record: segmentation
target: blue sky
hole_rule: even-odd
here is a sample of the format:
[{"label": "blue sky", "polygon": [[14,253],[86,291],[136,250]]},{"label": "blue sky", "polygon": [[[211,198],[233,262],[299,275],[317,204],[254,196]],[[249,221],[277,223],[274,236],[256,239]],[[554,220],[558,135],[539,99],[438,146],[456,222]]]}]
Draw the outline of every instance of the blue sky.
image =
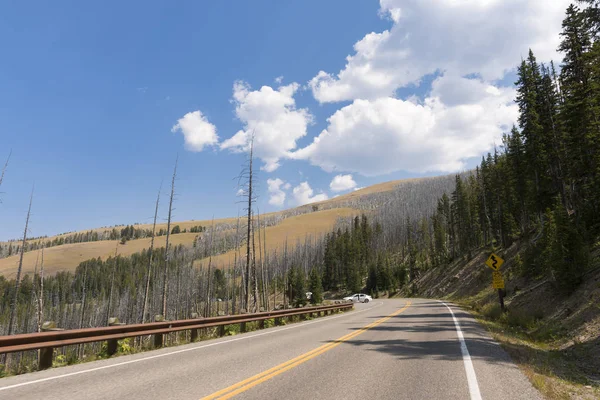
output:
[{"label": "blue sky", "polygon": [[[421,31],[418,22],[426,23],[420,15],[453,14],[443,9],[449,1],[440,0],[441,10],[429,12],[424,1],[305,1],[290,2],[272,1],[242,2],[36,2],[3,2],[0,6],[0,48],[3,54],[0,66],[0,161],[14,151],[1,189],[0,240],[21,236],[30,190],[36,183],[30,233],[31,237],[108,225],[150,221],[156,192],[162,180],[165,196],[175,158],[179,155],[175,220],[204,219],[237,215],[236,180],[245,156],[222,144],[241,130],[262,133],[264,110],[271,110],[268,102],[242,119],[236,109],[248,104],[232,101],[235,81],[244,81],[250,94],[266,85],[278,92],[280,86],[296,85],[285,109],[273,107],[269,118],[279,121],[280,112],[297,117],[300,109],[308,119],[295,127],[301,135],[281,150],[277,169],[259,171],[259,210],[271,211],[300,204],[305,181],[315,192],[331,197],[339,193],[329,187],[335,175],[352,175],[346,190],[392,179],[446,173],[472,166],[514,117],[514,108],[507,100],[512,97],[513,66],[528,43],[546,35],[549,28],[534,26],[525,30],[514,51],[479,51],[483,44],[500,50],[511,43],[498,42],[497,32],[485,32],[491,43],[465,45],[459,31],[444,48],[420,54],[430,35],[439,37],[462,21],[440,21],[439,27]],[[196,152],[185,148],[183,134],[171,129],[186,114],[197,110],[216,131],[219,141]],[[286,201],[274,206],[266,179],[281,180]],[[532,0],[531,13],[545,12],[553,23],[562,8],[540,11]],[[539,45],[542,59],[552,57],[556,43]],[[461,98],[448,97],[455,85],[472,88]],[[484,117],[486,107],[505,107],[497,118]],[[481,11],[482,18],[504,9],[500,2]],[[479,128],[463,137],[461,126],[468,120]],[[469,118],[447,117],[469,105]],[[493,100],[481,95],[491,87],[498,90]],[[259,145],[257,165],[266,165],[260,156],[267,153]],[[402,39],[407,32],[414,35],[410,42]],[[318,145],[310,145],[326,129]],[[287,132],[286,124],[273,126]],[[344,121],[357,122],[350,129]],[[506,9],[506,22],[513,15]],[[337,122],[327,122],[336,113]]]}]

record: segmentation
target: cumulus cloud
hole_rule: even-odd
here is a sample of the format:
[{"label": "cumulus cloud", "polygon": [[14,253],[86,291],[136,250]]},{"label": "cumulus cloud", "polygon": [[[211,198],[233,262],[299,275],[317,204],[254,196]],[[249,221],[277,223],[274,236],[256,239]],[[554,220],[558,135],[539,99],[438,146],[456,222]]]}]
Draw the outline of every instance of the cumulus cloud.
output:
[{"label": "cumulus cloud", "polygon": [[281,207],[284,205],[286,198],[286,194],[285,190],[287,190],[292,186],[288,183],[286,183],[282,180],[278,178],[274,179],[267,179],[268,191],[270,197],[268,203],[274,206]]},{"label": "cumulus cloud", "polygon": [[334,177],[329,186],[333,192],[340,192],[345,191],[356,188],[357,184],[353,179],[352,175],[348,174],[349,175],[341,175],[341,174]]},{"label": "cumulus cloud", "polygon": [[462,169],[466,159],[477,156],[490,149],[518,117],[518,108],[514,103],[515,91],[511,88],[496,87],[481,80],[447,75],[434,80],[430,94],[422,103],[387,97],[371,100],[357,100],[335,112],[328,120],[328,126],[306,147],[294,153],[295,158],[305,159],[329,172],[338,171],[356,172],[369,177],[399,171],[425,172],[429,171],[450,172]]},{"label": "cumulus cloud", "polygon": [[272,172],[278,168],[281,160],[289,157],[290,152],[297,148],[297,140],[306,135],[308,125],[312,123],[313,118],[307,109],[298,109],[295,104],[294,95],[300,86],[296,82],[285,86],[280,86],[276,90],[269,86],[264,86],[257,90],[252,90],[247,83],[239,81],[234,84],[233,93],[233,101],[237,118],[243,123],[244,127],[232,137],[222,142],[221,148],[237,152],[244,152],[249,150],[249,140],[254,134],[254,154],[264,162],[262,169],[268,172]]},{"label": "cumulus cloud", "polygon": [[328,199],[327,194],[323,193],[317,194],[315,195],[313,190],[310,186],[307,181],[301,183],[297,186],[293,188],[293,194],[294,200],[297,205],[303,205],[311,203],[323,201]]},{"label": "cumulus cloud", "polygon": [[550,1],[526,0],[380,0],[380,13],[390,18],[393,27],[380,33],[373,32],[366,35],[354,45],[354,54],[348,56],[346,66],[336,74],[321,71],[308,83],[315,97],[320,103],[359,99],[372,99],[393,96],[397,89],[418,82],[423,76],[437,72],[462,76],[477,74],[487,81],[502,79],[507,71],[512,70],[531,46],[539,60],[546,61],[559,58],[555,50],[559,42],[559,32],[566,7],[570,4],[571,0],[554,0]]},{"label": "cumulus cloud", "polygon": [[216,127],[198,110],[186,114],[181,118],[177,122],[172,128],[172,133],[180,132],[184,135],[185,149],[196,152],[200,152],[207,146],[217,145],[219,139],[217,133]]}]

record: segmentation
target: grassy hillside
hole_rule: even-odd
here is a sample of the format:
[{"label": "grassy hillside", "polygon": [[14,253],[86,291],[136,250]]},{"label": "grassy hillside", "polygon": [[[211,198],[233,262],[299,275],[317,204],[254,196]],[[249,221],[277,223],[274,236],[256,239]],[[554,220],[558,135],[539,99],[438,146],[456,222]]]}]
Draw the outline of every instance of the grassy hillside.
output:
[{"label": "grassy hillside", "polygon": [[[303,214],[286,218],[280,224],[266,228],[266,242],[267,252],[270,253],[277,249],[278,251],[284,248],[286,240],[289,247],[295,246],[298,241],[303,241],[308,236],[316,238],[323,234],[328,233],[334,225],[338,218],[345,217],[350,217],[359,214],[361,211],[350,208],[335,208],[330,210],[319,211],[308,214]],[[234,257],[237,250],[232,250],[212,258],[212,265],[219,267],[223,267],[233,263]],[[206,263],[208,259],[196,260],[197,266],[201,263]],[[245,255],[245,246],[239,250]],[[260,255],[257,250],[257,257],[260,261]]]},{"label": "grassy hillside", "polygon": [[[334,226],[338,218],[367,213],[379,204],[387,202],[391,199],[404,199],[408,202],[416,195],[434,202],[454,177],[438,177],[398,180],[377,184],[324,201],[277,212],[261,215],[261,219],[266,218],[275,218],[276,224],[266,228],[267,251],[283,248],[286,239],[290,247],[295,246],[298,241],[303,241],[308,234],[317,237],[330,231]],[[149,247],[150,238],[128,240],[123,246],[118,240],[103,240],[99,241],[67,244],[46,248],[44,254],[44,263],[46,274],[53,274],[60,271],[72,271],[83,261],[98,257],[105,259],[117,253],[126,257]],[[15,277],[18,264],[19,256],[15,255],[0,259],[0,274],[9,279]],[[23,274],[33,273],[39,255],[37,250],[24,253]],[[198,233],[182,233],[171,236],[173,244],[191,247]],[[173,221],[172,226],[179,225],[182,230],[200,225],[207,228],[213,223],[209,220]],[[233,260],[236,249],[213,257],[213,265],[224,266]],[[214,220],[214,225],[230,231],[236,224],[237,218],[223,218]],[[77,233],[85,233],[89,230],[66,233],[43,239],[47,241]],[[159,247],[164,246],[166,237],[162,236],[156,238],[155,246]],[[138,229],[152,229],[152,224],[134,225]],[[113,227],[90,229],[99,233],[112,230]],[[156,230],[166,229],[166,223],[159,223]],[[206,261],[197,259],[196,265]]]}]

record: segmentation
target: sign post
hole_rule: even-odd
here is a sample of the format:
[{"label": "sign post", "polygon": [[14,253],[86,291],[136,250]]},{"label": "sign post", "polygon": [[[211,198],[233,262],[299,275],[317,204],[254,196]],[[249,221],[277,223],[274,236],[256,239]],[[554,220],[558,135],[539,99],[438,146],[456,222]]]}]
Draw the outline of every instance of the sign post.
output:
[{"label": "sign post", "polygon": [[502,312],[505,312],[504,297],[504,293],[505,283],[500,269],[504,262],[504,260],[498,256],[496,254],[492,253],[485,263],[488,267],[492,269],[492,282],[493,288],[498,290],[499,301],[501,308]]}]

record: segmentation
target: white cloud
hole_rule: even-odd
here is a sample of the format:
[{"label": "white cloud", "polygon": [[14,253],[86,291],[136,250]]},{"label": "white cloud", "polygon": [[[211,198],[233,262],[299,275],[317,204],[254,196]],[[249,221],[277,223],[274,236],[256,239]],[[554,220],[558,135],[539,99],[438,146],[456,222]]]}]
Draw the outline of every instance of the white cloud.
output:
[{"label": "white cloud", "polygon": [[333,192],[340,192],[352,189],[357,186],[356,182],[354,181],[352,175],[338,175],[334,177],[329,186]]},{"label": "white cloud", "polygon": [[571,0],[380,0],[380,14],[389,16],[393,27],[380,33],[369,33],[354,45],[354,54],[348,56],[346,66],[336,75],[321,70],[309,83],[315,98],[320,102],[330,102],[359,99],[372,99],[394,95],[396,89],[418,82],[423,76],[439,71],[461,76],[478,73],[486,82],[503,78],[506,72],[513,69],[522,57],[526,57],[530,46],[540,61],[559,60],[556,50],[564,12]]},{"label": "white cloud", "polygon": [[203,150],[205,146],[217,145],[219,139],[217,134],[215,125],[209,122],[207,118],[198,110],[186,114],[173,126],[171,131],[175,133],[179,131],[183,134],[185,143],[185,148],[190,151],[199,152]]},{"label": "white cloud", "polygon": [[284,78],[283,76],[279,76],[274,79],[275,83],[280,84],[283,82],[283,78]]},{"label": "white cloud", "polygon": [[323,201],[328,199],[327,194],[323,193],[318,194],[314,195],[314,191],[306,181],[301,183],[297,186],[293,188],[293,194],[296,205],[303,205],[311,203]]},{"label": "white cloud", "polygon": [[294,153],[295,158],[305,159],[329,172],[336,171],[347,171],[360,173],[366,176],[374,176],[401,170],[417,172],[435,171],[450,172],[462,169],[467,158],[478,156],[490,149],[517,118],[518,110],[514,103],[515,91],[511,88],[495,87],[477,79],[469,79],[447,75],[434,80],[430,95],[421,103],[387,97],[374,100],[358,100],[334,113],[328,120],[328,126],[310,145]]},{"label": "white cloud", "polygon": [[244,189],[243,188],[239,188],[236,193],[236,196],[241,196],[245,194],[246,193]]},{"label": "white cloud", "polygon": [[276,90],[268,86],[264,86],[259,90],[252,91],[247,83],[238,81],[234,84],[233,101],[236,107],[236,116],[244,125],[244,129],[239,131],[232,137],[222,142],[221,148],[237,152],[243,152],[248,151],[249,138],[254,134],[254,154],[264,162],[263,170],[271,172],[279,168],[281,158],[288,158],[291,151],[296,149],[297,140],[306,135],[307,129],[313,118],[307,109],[297,109],[295,104],[294,95],[299,87],[297,83],[281,86]]},{"label": "white cloud", "polygon": [[274,206],[281,207],[285,204],[286,194],[285,190],[290,190],[291,185],[278,178],[274,179],[267,179],[268,190],[270,197],[268,203]]}]

